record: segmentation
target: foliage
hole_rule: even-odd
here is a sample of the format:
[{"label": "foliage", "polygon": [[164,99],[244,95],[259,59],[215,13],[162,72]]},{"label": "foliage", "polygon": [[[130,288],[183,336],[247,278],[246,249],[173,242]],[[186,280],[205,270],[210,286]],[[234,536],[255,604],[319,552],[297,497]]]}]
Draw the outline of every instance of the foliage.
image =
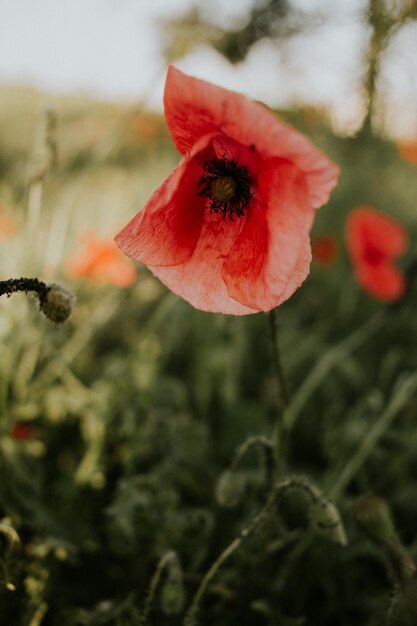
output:
[{"label": "foliage", "polygon": [[[139,625],[151,581],[160,559],[173,550],[181,565],[186,607],[211,564],[263,505],[265,471],[254,451],[239,465],[241,497],[235,508],[222,508],[214,499],[220,477],[229,466],[235,450],[248,436],[271,435],[276,415],[276,383],[270,359],[267,318],[261,314],[241,318],[200,313],[171,295],[141,267],[134,286],[125,290],[64,277],[65,260],[77,245],[77,235],[83,228],[110,235],[127,220],[171,170],[177,159],[157,119],[151,138],[133,132],[138,113],[79,102],[58,102],[58,168],[43,173],[43,200],[38,214],[27,210],[34,184],[25,167],[37,119],[29,110],[29,100],[21,99],[21,110],[2,108],[0,143],[0,198],[3,210],[16,224],[16,235],[1,240],[2,279],[29,272],[71,286],[77,294],[77,308],[69,323],[55,328],[40,316],[33,303],[19,295],[1,301],[0,418],[0,519],[1,581],[0,622],[20,626]],[[387,307],[358,292],[345,252],[326,270],[314,265],[306,284],[278,311],[279,339],[293,406],[288,463],[292,472],[309,476],[326,493],[334,497],[347,531],[348,545],[343,548],[309,532],[304,501],[293,493],[239,548],[212,579],[198,615],[199,624],[346,626],[383,623],[390,606],[393,623],[411,623],[414,581],[403,582],[405,593],[398,592],[391,562],[382,546],[374,543],[354,524],[351,508],[357,497],[369,491],[389,501],[396,530],[407,555],[416,555],[417,490],[411,478],[416,473],[415,390],[417,326],[415,285],[399,305]],[[411,242],[415,241],[415,168],[400,159],[393,143],[372,137],[368,128],[355,138],[335,138],[324,121],[303,110],[286,114],[342,166],[343,178],[329,205],[320,210],[314,233],[332,233],[343,251],[344,223],[350,208],[366,203],[396,216],[407,226]],[[162,626],[182,623],[182,592],[165,584],[179,581],[178,568],[174,577],[163,570],[148,621]],[[375,434],[362,462],[351,475],[345,471],[371,433]],[[35,428],[26,439],[13,436],[13,426],[22,422]],[[95,139],[86,146],[86,127]],[[382,433],[374,430],[384,417]]]}]

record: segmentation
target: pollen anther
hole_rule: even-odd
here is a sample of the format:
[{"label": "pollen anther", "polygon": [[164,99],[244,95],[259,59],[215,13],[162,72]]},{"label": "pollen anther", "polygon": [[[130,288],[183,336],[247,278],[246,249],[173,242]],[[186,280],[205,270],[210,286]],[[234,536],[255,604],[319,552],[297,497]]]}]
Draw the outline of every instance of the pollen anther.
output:
[{"label": "pollen anther", "polygon": [[209,161],[203,163],[203,173],[198,184],[201,189],[197,195],[209,198],[209,208],[211,213],[220,213],[225,220],[228,217],[232,222],[235,216],[240,217],[244,215],[244,212],[252,196],[250,179],[247,167],[239,164],[233,159],[221,158],[214,157]]}]

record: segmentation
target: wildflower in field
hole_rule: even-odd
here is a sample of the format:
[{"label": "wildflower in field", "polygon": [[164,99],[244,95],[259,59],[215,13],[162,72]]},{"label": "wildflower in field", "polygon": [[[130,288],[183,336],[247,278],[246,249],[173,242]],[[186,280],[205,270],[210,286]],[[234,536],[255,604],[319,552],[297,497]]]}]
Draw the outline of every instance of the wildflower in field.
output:
[{"label": "wildflower in field", "polygon": [[186,75],[170,66],[167,77],[164,100],[167,125],[178,150],[184,155],[180,164],[154,193],[146,205],[116,237],[116,242],[127,255],[145,264],[169,288],[200,310],[238,315],[270,310],[289,298],[309,274],[311,255],[309,235],[316,209],[326,202],[338,179],[339,168],[297,131],[284,123],[262,104],[253,102],[241,95]]},{"label": "wildflower in field", "polygon": [[394,261],[406,252],[407,244],[407,233],[404,227],[394,219],[373,208],[361,207],[351,212],[348,218],[346,232],[348,250],[354,269],[357,282],[366,292],[383,301],[395,301],[403,295],[405,288],[405,281],[403,273],[394,265]]},{"label": "wildflower in field", "polygon": [[23,441],[30,440],[36,438],[39,434],[38,429],[30,425],[23,422],[18,422],[12,426],[10,430],[10,436],[14,439],[18,441]]},{"label": "wildflower in field", "polygon": [[0,238],[8,238],[14,235],[16,230],[14,225],[10,218],[7,216],[3,206],[2,206],[0,202]]},{"label": "wildflower in field", "polygon": [[312,241],[312,255],[315,262],[320,265],[326,267],[332,265],[338,257],[338,246],[336,238],[331,235],[321,235],[316,237]]},{"label": "wildflower in field", "polygon": [[98,239],[94,233],[86,233],[82,240],[82,247],[73,254],[68,260],[66,266],[66,270],[69,276],[76,278],[84,278],[92,282],[104,284],[111,284],[120,287],[128,287],[134,282],[136,275],[135,269],[120,253],[117,247],[112,240],[104,239]]},{"label": "wildflower in field", "polygon": [[417,139],[413,141],[402,141],[397,144],[397,149],[401,157],[406,161],[413,165],[417,165]]}]

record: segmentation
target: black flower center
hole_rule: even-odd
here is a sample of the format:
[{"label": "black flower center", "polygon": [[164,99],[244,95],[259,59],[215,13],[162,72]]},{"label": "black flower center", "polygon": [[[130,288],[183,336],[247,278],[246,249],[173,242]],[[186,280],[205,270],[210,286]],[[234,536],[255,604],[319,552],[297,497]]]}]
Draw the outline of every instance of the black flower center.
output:
[{"label": "black flower center", "polygon": [[214,157],[210,161],[203,162],[203,173],[198,184],[200,190],[198,195],[209,199],[209,207],[211,213],[220,213],[224,219],[229,218],[232,222],[235,216],[239,217],[243,216],[252,195],[248,168],[238,164],[234,159],[220,158]]}]

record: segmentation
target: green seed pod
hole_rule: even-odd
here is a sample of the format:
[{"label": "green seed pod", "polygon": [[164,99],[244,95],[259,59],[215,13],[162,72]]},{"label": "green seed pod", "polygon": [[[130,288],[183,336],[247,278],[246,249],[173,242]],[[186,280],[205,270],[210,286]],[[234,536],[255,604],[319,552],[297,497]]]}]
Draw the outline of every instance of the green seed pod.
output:
[{"label": "green seed pod", "polygon": [[47,286],[49,290],[46,294],[40,298],[40,309],[49,320],[57,324],[61,324],[67,320],[73,311],[75,302],[75,298],[74,294],[57,284],[54,283]]},{"label": "green seed pod", "polygon": [[226,508],[233,508],[241,501],[245,488],[245,482],[241,473],[231,470],[227,470],[222,473],[217,484],[215,493],[217,502],[222,506]]},{"label": "green seed pod", "polygon": [[384,545],[390,545],[397,542],[397,536],[388,505],[382,498],[372,495],[363,495],[357,499],[353,507],[353,514],[356,522],[359,527],[370,539],[376,543]]},{"label": "green seed pod", "polygon": [[334,504],[329,500],[323,496],[313,501],[309,504],[309,517],[311,526],[314,531],[332,542],[343,546],[347,545],[347,539],[342,521],[338,511]]}]

